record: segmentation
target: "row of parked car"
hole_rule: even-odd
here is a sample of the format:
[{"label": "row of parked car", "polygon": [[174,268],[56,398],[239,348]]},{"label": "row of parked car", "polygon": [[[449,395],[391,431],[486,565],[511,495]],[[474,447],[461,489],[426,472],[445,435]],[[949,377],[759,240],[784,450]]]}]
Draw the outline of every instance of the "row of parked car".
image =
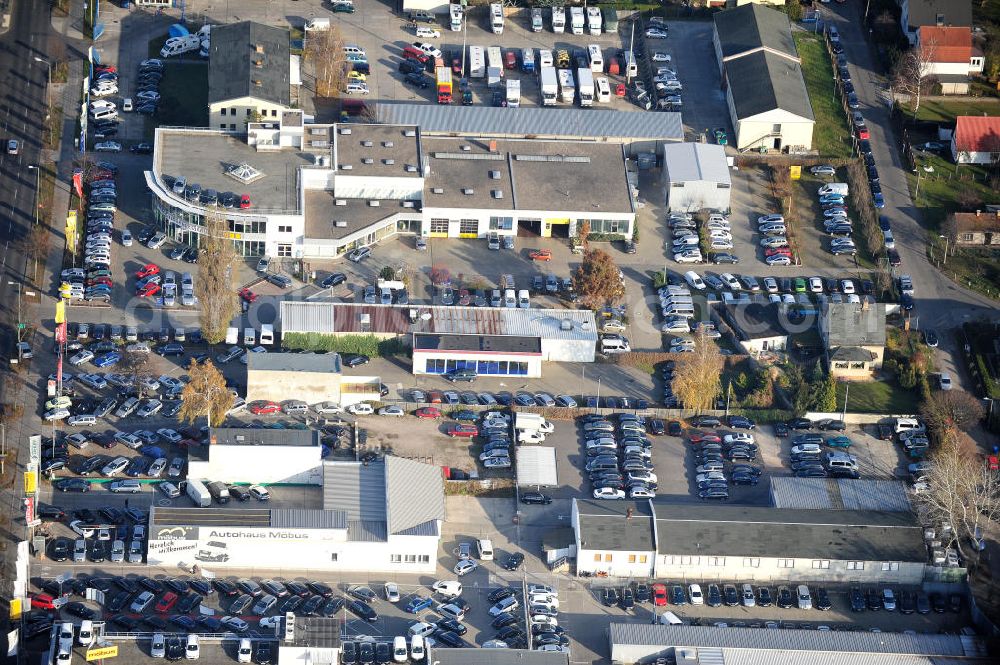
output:
[{"label": "row of parked car", "polygon": [[[753,433],[748,431],[709,431],[698,429],[689,429],[686,434],[697,463],[694,472],[694,478],[700,498],[708,500],[725,500],[729,499],[730,485],[756,485],[762,473],[761,468],[755,465],[758,449]],[[744,426],[743,429],[753,429],[753,421],[740,417],[733,417],[730,421],[731,426]]]},{"label": "row of parked car", "polygon": [[647,435],[647,424],[645,418],[633,414],[617,413],[614,421],[593,413],[579,419],[586,455],[585,470],[589,475],[593,499],[641,499],[654,498],[657,487],[657,475],[653,472],[652,451],[652,442]]}]

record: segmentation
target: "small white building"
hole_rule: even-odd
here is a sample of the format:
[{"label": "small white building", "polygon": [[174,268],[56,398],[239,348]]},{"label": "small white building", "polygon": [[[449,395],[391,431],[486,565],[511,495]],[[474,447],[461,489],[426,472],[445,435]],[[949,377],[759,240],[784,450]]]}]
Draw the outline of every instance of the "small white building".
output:
[{"label": "small white building", "polygon": [[281,430],[215,427],[210,430],[208,445],[188,448],[188,476],[194,478],[215,480],[227,483],[323,485],[322,447],[318,430]]},{"label": "small white building", "polygon": [[951,147],[953,160],[957,163],[986,164],[994,164],[1000,162],[1000,117],[974,116],[957,116],[955,130],[952,136]]},{"label": "small white building", "polygon": [[614,501],[573,499],[571,521],[576,540],[577,574],[600,574],[610,577],[649,578],[653,576],[656,557],[656,535],[654,519],[648,501]]},{"label": "small white building", "polygon": [[940,84],[942,94],[959,94],[963,95],[968,93],[970,76],[981,74],[983,70],[985,57],[983,52],[973,46],[971,29],[967,26],[948,27],[931,25],[919,27],[917,48],[921,50],[921,61],[927,63],[924,72],[925,76],[933,76]]},{"label": "small white building", "polygon": [[322,496],[319,505],[298,507],[235,508],[219,507],[151,507],[147,558],[150,565],[170,568],[197,563],[211,569],[240,568],[333,572],[354,571],[431,574],[435,572],[445,507],[441,467],[392,456],[376,462],[324,462]]},{"label": "small white building", "polygon": [[663,145],[663,176],[667,207],[672,211],[695,211],[705,209],[729,211],[732,186],[725,149],[721,145],[702,143],[678,143]]},{"label": "small white building", "polygon": [[323,402],[333,402],[345,407],[352,404],[379,398],[380,381],[378,376],[360,376],[349,373],[343,375],[341,357],[337,353],[317,354],[277,353],[247,353],[247,386],[246,399],[248,403],[259,400],[282,402],[290,399],[301,400],[311,405]]}]

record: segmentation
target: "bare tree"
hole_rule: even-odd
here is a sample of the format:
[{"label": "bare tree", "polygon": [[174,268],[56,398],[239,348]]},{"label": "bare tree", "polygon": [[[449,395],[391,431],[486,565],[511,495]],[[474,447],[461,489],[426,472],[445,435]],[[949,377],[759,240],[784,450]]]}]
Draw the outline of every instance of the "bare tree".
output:
[{"label": "bare tree", "polygon": [[204,340],[216,345],[224,340],[230,322],[240,309],[233,281],[233,273],[237,258],[234,246],[228,235],[228,223],[223,216],[216,214],[206,214],[204,231],[201,235],[201,248],[198,261],[199,273],[196,283],[196,294],[200,302],[200,321]]},{"label": "bare tree", "polygon": [[695,351],[681,354],[677,361],[672,385],[675,393],[686,408],[701,412],[711,408],[721,389],[721,376],[724,363],[724,359],[714,341],[706,337],[704,330],[700,329],[694,335]]},{"label": "bare tree", "polygon": [[913,117],[915,118],[919,110],[922,96],[924,92],[934,80],[931,70],[937,50],[937,43],[933,40],[927,40],[903,53],[899,59],[892,73],[892,88],[894,92],[898,92],[908,95],[913,105]]},{"label": "bare tree", "polygon": [[315,92],[318,97],[337,97],[344,90],[346,81],[351,68],[343,48],[344,41],[337,26],[331,25],[329,29],[324,30],[310,31],[306,40],[304,54],[306,62],[311,64],[315,73],[316,87]]},{"label": "bare tree", "polygon": [[960,439],[964,435],[955,430],[949,430],[948,434],[930,458],[930,468],[924,475],[929,489],[915,494],[915,502],[921,510],[924,520],[936,525],[948,524],[952,527],[951,532],[942,534],[948,545],[955,545],[964,558],[968,558],[965,548],[971,540],[981,534],[983,526],[1000,518],[1000,476],[991,471],[980,455],[974,452],[975,446],[970,441],[965,443]]},{"label": "bare tree", "polygon": [[140,398],[145,397],[146,389],[144,385],[145,381],[153,376],[152,372],[149,366],[149,351],[130,350],[126,348],[122,355],[122,360],[119,366],[125,376],[129,377],[132,386],[136,393]]},{"label": "bare tree", "polygon": [[929,398],[922,403],[920,411],[930,431],[936,434],[943,441],[951,431],[963,431],[985,417],[985,409],[981,401],[971,394],[963,390],[955,389],[945,391],[940,390],[932,392]]},{"label": "bare tree", "polygon": [[183,420],[191,424],[201,417],[207,417],[209,426],[216,426],[224,420],[228,411],[233,407],[235,396],[226,385],[225,378],[210,360],[201,365],[193,359],[188,367],[189,379],[181,394],[182,404],[178,415]]}]

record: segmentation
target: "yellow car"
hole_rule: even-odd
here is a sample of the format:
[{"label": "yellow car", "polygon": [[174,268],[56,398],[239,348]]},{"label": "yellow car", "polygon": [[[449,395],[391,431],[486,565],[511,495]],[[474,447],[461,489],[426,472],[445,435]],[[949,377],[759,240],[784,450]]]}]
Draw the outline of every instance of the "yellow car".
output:
[{"label": "yellow car", "polygon": [[351,80],[361,82],[366,82],[366,75],[356,71],[352,71],[348,73],[348,80]]}]

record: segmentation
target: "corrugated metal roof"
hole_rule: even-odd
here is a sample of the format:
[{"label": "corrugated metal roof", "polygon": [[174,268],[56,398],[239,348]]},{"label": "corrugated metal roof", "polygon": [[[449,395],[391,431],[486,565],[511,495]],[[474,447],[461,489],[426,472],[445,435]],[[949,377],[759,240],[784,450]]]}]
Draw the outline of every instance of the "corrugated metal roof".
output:
[{"label": "corrugated metal roof", "polygon": [[839,654],[866,653],[909,654],[958,657],[968,655],[959,636],[935,634],[920,634],[826,631],[799,629],[769,630],[735,627],[653,625],[642,623],[610,623],[609,638],[613,648],[614,644],[701,647],[721,647],[727,649],[746,649],[776,651],[815,651]]},{"label": "corrugated metal roof", "polygon": [[270,526],[277,528],[303,528],[326,529],[347,529],[347,513],[340,510],[275,509],[271,509],[270,514]]},{"label": "corrugated metal roof", "polygon": [[911,506],[904,483],[896,480],[848,479],[839,479],[837,484],[839,489],[844,508],[850,510],[876,510],[898,512],[907,512],[911,510]]},{"label": "corrugated metal roof", "polygon": [[362,520],[353,520],[348,522],[348,540],[355,542],[383,542],[387,540],[387,535],[386,524],[384,521]]},{"label": "corrugated metal roof", "polygon": [[776,476],[770,478],[770,492],[774,508],[804,509],[830,509],[834,508],[829,492],[827,478],[804,478]]},{"label": "corrugated metal roof", "polygon": [[389,533],[396,534],[418,527],[432,521],[445,519],[445,505],[442,472],[440,467],[399,457],[389,456],[384,459],[386,508]]},{"label": "corrugated metal roof", "polygon": [[[814,651],[794,652],[779,652],[764,650],[723,649],[725,665],[989,665],[992,660],[939,657],[907,654],[863,653],[848,654],[840,653],[819,653]],[[702,657],[703,650],[699,649],[699,665],[706,665]]]},{"label": "corrugated metal roof", "polygon": [[541,486],[549,487],[558,485],[556,461],[555,456],[555,448],[549,447],[522,445],[517,448],[517,481],[519,486],[528,486],[532,487]]},{"label": "corrugated metal roof", "polygon": [[393,535],[424,536],[439,536],[441,532],[439,526],[439,520],[431,520],[403,530],[393,532]]},{"label": "corrugated metal roof", "polygon": [[282,333],[311,332],[324,334],[341,333],[384,333],[405,334],[413,332],[450,334],[532,336],[553,340],[570,340],[597,341],[596,321],[591,310],[521,308],[373,305],[324,301],[284,301],[280,306]]},{"label": "corrugated metal roof", "polygon": [[247,353],[248,360],[247,371],[319,372],[324,373],[339,373],[341,369],[341,362],[340,355],[336,353],[314,354],[284,353]]},{"label": "corrugated metal roof", "polygon": [[725,150],[722,145],[703,143],[677,143],[663,145],[664,167],[668,172],[668,182],[686,182],[703,181],[727,184],[731,184],[731,180]]},{"label": "corrugated metal roof", "polygon": [[516,649],[446,648],[439,649],[429,648],[427,661],[439,665],[567,665],[569,661],[569,654],[565,654]]},{"label": "corrugated metal roof", "polygon": [[390,124],[418,125],[422,134],[463,134],[502,137],[527,137],[548,138],[571,137],[594,138],[605,140],[684,140],[681,113],[665,112],[650,113],[589,109],[523,107],[515,108],[422,104],[399,104],[382,102],[377,107],[378,122]]},{"label": "corrugated metal roof", "polygon": [[150,517],[151,531],[155,531],[156,526],[174,526],[259,527],[266,528],[271,525],[270,510],[266,508],[234,508],[230,509],[211,507],[200,508],[190,507],[152,507]]},{"label": "corrugated metal roof", "polygon": [[345,512],[348,520],[386,521],[386,502],[384,465],[381,461],[365,464],[358,462],[327,462],[323,465],[324,471],[323,502],[324,510],[337,510]]}]

